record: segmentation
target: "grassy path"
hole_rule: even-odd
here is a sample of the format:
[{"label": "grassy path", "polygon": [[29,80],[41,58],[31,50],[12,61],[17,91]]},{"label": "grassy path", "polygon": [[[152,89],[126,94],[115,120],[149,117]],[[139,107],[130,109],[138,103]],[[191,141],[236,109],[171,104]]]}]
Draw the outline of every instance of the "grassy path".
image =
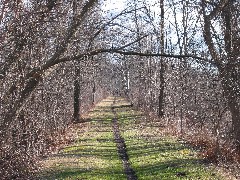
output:
[{"label": "grassy path", "polygon": [[117,108],[120,106],[116,106],[116,98],[114,98],[114,100],[113,104],[111,108],[112,108],[112,113],[114,114],[114,118],[112,120],[113,130],[114,140],[117,146],[119,157],[122,160],[124,171],[126,175],[128,180],[137,180],[137,177],[135,172],[131,166],[130,162],[129,161],[129,157],[127,153],[127,149],[126,145],[125,140],[122,136],[120,131],[118,119],[117,114],[115,110],[115,108]]},{"label": "grassy path", "polygon": [[95,109],[89,113],[88,117],[78,130],[78,137],[75,143],[66,147],[59,153],[50,157],[42,162],[44,169],[40,179],[66,179],[81,180],[85,179],[96,180],[117,180],[134,179],[150,180],[194,179],[213,180],[218,179],[222,179],[213,169],[205,167],[202,160],[197,158],[197,153],[181,144],[178,140],[172,137],[166,137],[161,134],[161,127],[156,123],[149,123],[142,113],[132,110],[124,99],[120,98],[109,97],[97,105]]}]

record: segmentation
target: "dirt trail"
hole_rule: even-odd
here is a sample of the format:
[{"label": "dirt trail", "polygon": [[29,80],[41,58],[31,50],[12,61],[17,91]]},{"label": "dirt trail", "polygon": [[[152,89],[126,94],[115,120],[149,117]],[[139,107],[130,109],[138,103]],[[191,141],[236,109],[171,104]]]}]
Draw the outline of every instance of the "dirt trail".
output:
[{"label": "dirt trail", "polygon": [[112,110],[113,115],[114,113],[114,118],[112,120],[113,126],[112,124],[114,136],[114,140],[117,146],[119,157],[122,160],[124,171],[126,175],[128,180],[137,180],[137,177],[135,172],[131,166],[130,162],[129,161],[129,157],[127,153],[127,151],[126,144],[124,139],[121,135],[121,133],[119,127],[117,115],[115,109],[114,111],[114,106],[116,102],[116,98],[114,98],[114,100],[113,104],[111,108]]}]

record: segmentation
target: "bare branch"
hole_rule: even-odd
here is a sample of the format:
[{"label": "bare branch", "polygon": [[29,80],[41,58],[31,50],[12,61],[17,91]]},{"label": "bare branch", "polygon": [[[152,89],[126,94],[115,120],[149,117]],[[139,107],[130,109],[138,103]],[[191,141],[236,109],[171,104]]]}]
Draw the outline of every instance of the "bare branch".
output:
[{"label": "bare branch", "polygon": [[136,40],[125,45],[118,48],[114,48],[113,50],[120,50],[130,46],[135,43],[140,41],[144,38],[148,36],[149,35],[145,35],[145,36],[140,37]]},{"label": "bare branch", "polygon": [[224,7],[228,4],[230,0],[224,0],[220,1],[218,5],[214,8],[210,14],[208,15],[210,19],[212,19],[217,16],[219,12],[221,12]]}]

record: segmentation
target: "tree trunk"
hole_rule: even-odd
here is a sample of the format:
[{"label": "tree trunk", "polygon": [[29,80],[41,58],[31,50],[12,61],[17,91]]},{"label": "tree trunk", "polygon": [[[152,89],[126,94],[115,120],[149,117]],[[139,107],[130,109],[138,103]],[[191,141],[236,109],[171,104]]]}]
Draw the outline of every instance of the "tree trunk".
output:
[{"label": "tree trunk", "polygon": [[[159,100],[158,109],[158,115],[159,117],[163,117],[164,113],[164,90],[165,82],[164,77],[165,69],[162,57],[161,56],[160,65],[161,66],[160,73],[160,90],[158,100]],[[161,16],[160,28],[161,32],[160,40],[161,48],[161,54],[164,54],[164,0],[160,0]]]},{"label": "tree trunk", "polygon": [[79,67],[76,67],[74,86],[74,110],[73,119],[75,122],[79,122],[80,120],[80,85],[79,81],[80,71]]},{"label": "tree trunk", "polygon": [[96,86],[95,82],[93,82],[92,95],[92,104],[94,105],[96,100],[95,100]]},{"label": "tree trunk", "polygon": [[164,113],[164,90],[165,86],[164,75],[165,68],[164,70],[164,65],[161,59],[161,63],[160,78],[160,85],[159,100],[159,104],[158,115],[159,117],[163,117]]},{"label": "tree trunk", "polygon": [[233,65],[231,65],[223,69],[220,69],[220,76],[222,80],[222,85],[224,92],[224,96],[226,97],[229,109],[231,113],[232,119],[232,124],[233,136],[235,143],[237,149],[240,150],[240,117],[239,92],[238,93],[239,87],[237,87],[237,84],[234,85],[239,77],[238,75],[232,72],[234,72]]},{"label": "tree trunk", "polygon": [[[239,100],[240,92],[239,94],[240,89],[239,80],[240,75],[239,72],[239,63],[237,58],[239,57],[239,48],[237,42],[234,40],[239,39],[239,35],[235,32],[237,22],[234,26],[233,22],[237,21],[237,18],[233,16],[236,9],[234,9],[234,5],[233,1],[221,1],[221,2],[216,9],[207,15],[206,10],[207,9],[206,2],[203,5],[204,29],[203,35],[211,55],[219,72],[219,76],[220,76],[225,98],[227,99],[228,106],[232,116],[232,121],[233,139],[235,143],[237,149],[240,150],[240,109]],[[211,22],[220,12],[221,14],[223,31],[225,48],[221,51],[225,51],[226,53],[224,56],[220,53],[218,51],[214,45],[213,37],[211,29]]]}]

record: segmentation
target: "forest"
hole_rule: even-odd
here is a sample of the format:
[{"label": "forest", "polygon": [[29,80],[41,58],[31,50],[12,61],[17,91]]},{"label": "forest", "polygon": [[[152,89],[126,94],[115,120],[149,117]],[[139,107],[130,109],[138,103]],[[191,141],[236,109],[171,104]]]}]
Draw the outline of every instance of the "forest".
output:
[{"label": "forest", "polygon": [[[200,151],[203,158],[217,165],[240,167],[240,59],[240,1],[236,0],[125,0],[119,1],[105,0],[0,0],[0,178],[5,179],[31,179],[30,174],[37,169],[38,160],[48,155],[57,148],[59,144],[68,144],[72,140],[68,138],[69,131],[76,126],[81,128],[86,120],[85,116],[100,102],[110,96],[116,98],[110,100],[114,104],[121,97],[130,102],[130,107],[145,114],[147,123],[158,122],[167,134],[178,138]],[[108,110],[115,115],[120,112],[113,107]],[[118,127],[114,121],[116,126],[113,130],[117,134]],[[117,146],[125,145],[116,141]],[[137,179],[133,177],[127,179]]]}]

